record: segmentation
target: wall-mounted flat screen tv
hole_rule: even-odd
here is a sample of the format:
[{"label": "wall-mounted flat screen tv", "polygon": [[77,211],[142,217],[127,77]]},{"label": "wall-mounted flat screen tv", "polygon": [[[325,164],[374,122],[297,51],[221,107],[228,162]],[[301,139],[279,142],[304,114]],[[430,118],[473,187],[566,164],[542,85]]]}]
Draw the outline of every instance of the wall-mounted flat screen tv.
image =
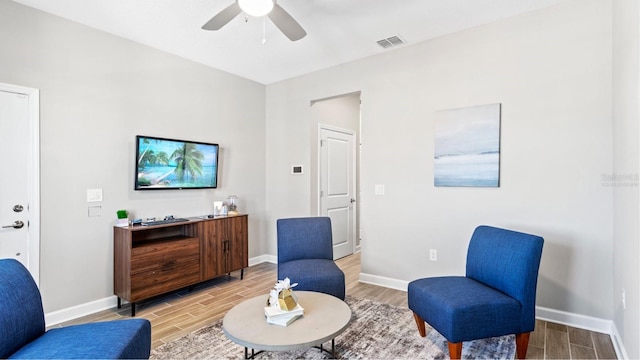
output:
[{"label": "wall-mounted flat screen tv", "polygon": [[219,144],[137,135],[136,143],[135,190],[187,189],[217,188]]}]

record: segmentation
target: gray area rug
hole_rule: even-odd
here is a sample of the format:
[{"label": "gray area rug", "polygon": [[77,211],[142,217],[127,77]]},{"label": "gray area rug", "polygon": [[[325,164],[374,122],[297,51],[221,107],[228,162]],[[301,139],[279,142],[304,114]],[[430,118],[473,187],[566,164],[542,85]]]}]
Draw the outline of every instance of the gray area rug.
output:
[{"label": "gray area rug", "polygon": [[[449,359],[449,354],[446,339],[427,326],[428,335],[424,338],[420,337],[411,311],[407,308],[398,307],[365,299],[360,299],[348,296],[346,300],[352,311],[351,323],[344,333],[335,338],[337,357],[347,359]],[[152,350],[151,359],[244,359],[244,348],[227,339],[222,330],[222,321],[220,320],[212,324],[174,341],[160,346]],[[513,335],[463,343],[462,357],[466,359],[513,359],[515,355],[515,340]],[[316,348],[287,352],[265,352],[258,355],[257,359],[321,359],[329,357],[327,353],[323,353]],[[331,348],[330,342],[323,346]]]}]

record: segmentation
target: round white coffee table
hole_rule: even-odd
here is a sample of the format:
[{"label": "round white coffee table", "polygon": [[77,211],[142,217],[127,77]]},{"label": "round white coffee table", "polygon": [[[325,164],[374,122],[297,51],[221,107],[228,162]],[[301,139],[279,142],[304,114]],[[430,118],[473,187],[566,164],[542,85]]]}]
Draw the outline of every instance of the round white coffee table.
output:
[{"label": "round white coffee table", "polygon": [[[268,295],[264,295],[249,299],[237,305],[227,312],[223,320],[223,330],[227,337],[234,342],[245,347],[245,358],[250,358],[258,354],[254,350],[265,351],[287,351],[318,346],[324,352],[323,344],[331,339],[332,347],[331,354],[335,356],[335,337],[345,330],[351,320],[351,310],[345,302],[333,296],[322,293],[303,291],[295,291],[299,303],[304,309],[304,316],[295,321],[288,326],[271,325],[266,322],[264,311]],[[250,348],[252,355],[248,356]]]}]

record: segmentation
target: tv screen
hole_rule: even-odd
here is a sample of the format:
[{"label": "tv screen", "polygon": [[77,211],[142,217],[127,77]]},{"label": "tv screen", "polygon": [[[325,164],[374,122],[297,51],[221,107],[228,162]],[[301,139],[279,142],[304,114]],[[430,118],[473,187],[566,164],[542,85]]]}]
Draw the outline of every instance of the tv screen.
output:
[{"label": "tv screen", "polygon": [[137,135],[136,142],[135,190],[185,189],[217,188],[218,158],[219,148],[218,144]]}]

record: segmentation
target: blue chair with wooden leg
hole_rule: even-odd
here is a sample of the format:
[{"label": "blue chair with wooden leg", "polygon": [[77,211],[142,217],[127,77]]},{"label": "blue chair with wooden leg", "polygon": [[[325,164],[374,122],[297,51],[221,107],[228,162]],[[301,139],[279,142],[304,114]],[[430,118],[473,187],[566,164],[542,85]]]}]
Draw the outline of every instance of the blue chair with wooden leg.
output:
[{"label": "blue chair with wooden leg", "polygon": [[543,245],[543,237],[487,226],[479,226],[474,231],[468,249],[466,267],[466,276],[432,277],[415,280],[408,284],[408,306],[412,310],[420,335],[426,336],[425,321],[447,339],[451,359],[461,359],[463,342],[479,339],[515,334],[517,359],[525,359],[530,333],[535,328],[535,307],[537,280]]},{"label": "blue chair with wooden leg", "polygon": [[343,273],[333,260],[333,246],[331,221],[329,217],[302,217],[302,218],[277,219],[277,232],[278,262],[277,271],[279,281],[288,277],[292,283],[298,283],[294,290],[316,291],[332,295],[342,300],[345,300],[345,277]]}]

